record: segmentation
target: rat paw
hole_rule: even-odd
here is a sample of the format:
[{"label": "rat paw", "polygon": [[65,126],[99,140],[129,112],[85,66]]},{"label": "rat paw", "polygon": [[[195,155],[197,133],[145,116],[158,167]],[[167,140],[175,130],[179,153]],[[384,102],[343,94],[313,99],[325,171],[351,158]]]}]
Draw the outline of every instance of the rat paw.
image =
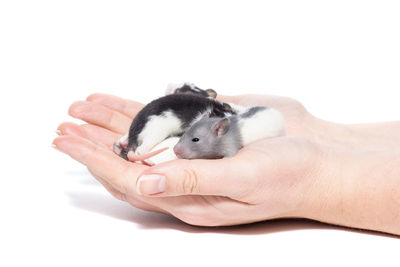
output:
[{"label": "rat paw", "polygon": [[128,139],[128,134],[127,134],[123,136],[113,144],[113,151],[117,154],[123,157],[123,155],[127,153]]}]

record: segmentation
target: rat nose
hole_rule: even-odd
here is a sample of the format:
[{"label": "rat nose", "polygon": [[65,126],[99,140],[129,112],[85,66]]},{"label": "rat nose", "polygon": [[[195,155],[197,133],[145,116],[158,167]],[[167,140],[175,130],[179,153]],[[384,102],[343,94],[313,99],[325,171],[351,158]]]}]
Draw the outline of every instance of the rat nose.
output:
[{"label": "rat nose", "polygon": [[177,145],[175,145],[173,149],[174,152],[179,159],[180,157],[182,152],[181,148]]}]

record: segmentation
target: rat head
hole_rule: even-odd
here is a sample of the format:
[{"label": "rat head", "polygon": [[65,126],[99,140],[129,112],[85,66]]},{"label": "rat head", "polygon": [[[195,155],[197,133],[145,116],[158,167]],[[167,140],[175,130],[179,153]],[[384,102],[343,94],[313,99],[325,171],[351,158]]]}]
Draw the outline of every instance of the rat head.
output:
[{"label": "rat head", "polygon": [[178,158],[192,159],[196,158],[201,159],[215,159],[224,157],[223,150],[224,140],[230,127],[230,120],[227,118],[203,118],[197,122],[183,134],[178,143],[174,146],[174,151]]}]

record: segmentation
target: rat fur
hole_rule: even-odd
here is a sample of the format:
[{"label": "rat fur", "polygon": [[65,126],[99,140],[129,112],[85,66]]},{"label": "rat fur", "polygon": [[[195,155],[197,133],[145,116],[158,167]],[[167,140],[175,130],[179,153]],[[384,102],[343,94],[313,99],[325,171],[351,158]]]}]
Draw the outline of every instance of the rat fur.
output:
[{"label": "rat fur", "polygon": [[[224,117],[232,115],[237,113],[227,104],[219,102],[213,99],[216,95],[214,90],[210,91],[202,90],[190,84],[184,84],[184,86],[176,88],[171,94],[157,99],[146,105],[134,118],[129,130],[128,134],[124,136],[114,144],[114,151],[122,157],[128,160],[130,152],[132,157],[147,154],[156,145],[171,136],[180,136],[205,114],[209,114],[210,117]],[[182,92],[176,91],[182,88]]]}]

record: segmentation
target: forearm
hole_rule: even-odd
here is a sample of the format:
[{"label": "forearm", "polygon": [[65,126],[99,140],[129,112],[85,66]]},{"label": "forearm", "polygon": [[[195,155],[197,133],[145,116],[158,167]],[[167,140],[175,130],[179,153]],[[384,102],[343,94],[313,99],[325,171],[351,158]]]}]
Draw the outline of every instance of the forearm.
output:
[{"label": "forearm", "polygon": [[396,142],[400,142],[400,121],[392,121],[388,122],[372,123],[361,124],[357,124],[349,125],[348,127],[356,134],[360,134],[362,133],[369,136],[371,138],[388,139],[392,140]]},{"label": "forearm", "polygon": [[312,219],[334,224],[363,229],[374,230],[400,235],[400,149],[389,152],[376,152],[366,153],[362,151],[357,151],[350,153],[347,151],[335,151],[329,150],[326,154],[323,167],[315,178],[312,188],[310,189],[306,217]]}]

